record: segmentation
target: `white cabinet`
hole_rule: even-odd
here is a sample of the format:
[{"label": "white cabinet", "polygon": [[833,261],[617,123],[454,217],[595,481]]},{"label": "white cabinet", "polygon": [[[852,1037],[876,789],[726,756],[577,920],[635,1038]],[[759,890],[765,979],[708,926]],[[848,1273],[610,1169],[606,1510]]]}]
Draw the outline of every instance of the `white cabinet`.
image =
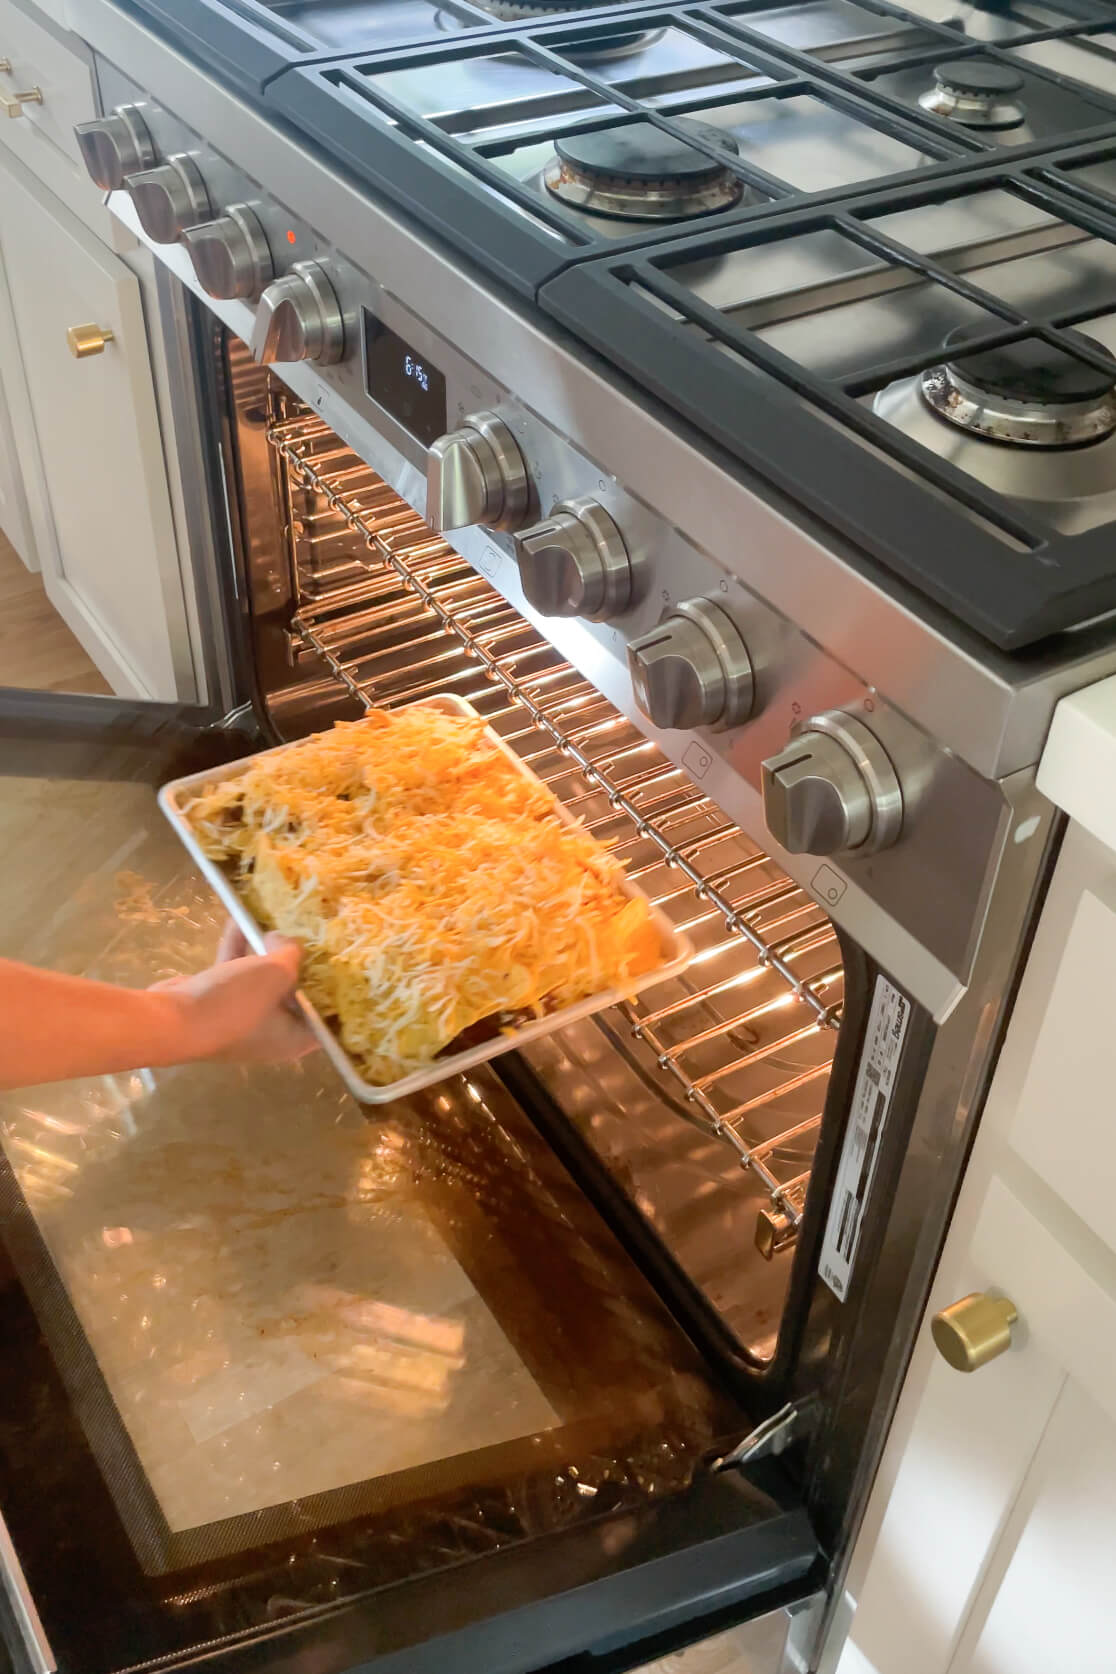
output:
[{"label": "white cabinet", "polygon": [[832,1658],[842,1674],[1098,1674],[1116,1668],[1116,1396],[1116,1030],[1110,998],[1116,982],[1116,854],[1077,825],[1069,826],[933,1289],[929,1313],[974,1291],[1010,1296],[1020,1313],[1009,1351],[971,1374],[956,1373],[935,1352],[925,1323],[848,1580],[855,1608],[848,1641]]},{"label": "white cabinet", "polygon": [[[26,0],[0,1],[0,93],[9,104],[17,93],[34,92],[13,121],[0,114],[0,527],[29,567],[40,569],[48,598],[117,694],[173,701],[199,699],[197,611],[175,437],[165,451],[161,423],[173,424],[165,366],[150,344],[153,286],[144,276],[145,252],[132,253],[82,166],[72,128],[98,114],[92,54],[65,26],[61,0],[39,7]],[[101,355],[77,360],[67,344],[68,328],[90,324],[112,333]],[[157,405],[152,364],[160,368],[162,403]]]},{"label": "white cabinet", "polygon": [[[43,579],[49,598],[118,694],[171,700],[195,695],[186,611],[139,284],[126,264],[42,188],[17,161],[0,151],[0,251],[29,407],[31,434],[16,437],[25,476],[41,469],[47,506],[36,534]],[[67,341],[70,326],[95,325],[111,335],[102,353],[77,360]]]}]

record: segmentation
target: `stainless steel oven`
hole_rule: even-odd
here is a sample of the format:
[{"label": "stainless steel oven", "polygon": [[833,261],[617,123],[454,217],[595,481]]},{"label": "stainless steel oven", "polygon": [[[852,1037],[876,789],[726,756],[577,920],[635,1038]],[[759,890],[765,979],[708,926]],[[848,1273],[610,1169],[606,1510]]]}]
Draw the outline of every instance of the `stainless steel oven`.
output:
[{"label": "stainless steel oven", "polygon": [[[111,206],[164,264],[162,331],[194,460],[193,545],[209,602],[212,710],[193,713],[8,692],[0,709],[7,949],[21,957],[141,983],[194,967],[212,951],[217,913],[156,812],[154,788],[175,772],[439,690],[467,696],[696,941],[687,975],[416,1101],[366,1117],[318,1064],[250,1074],[216,1065],[15,1093],[3,1102],[4,1233],[11,1264],[0,1303],[11,1374],[0,1397],[0,1488],[11,1644],[27,1666],[93,1673],[208,1663],[232,1670],[619,1670],[753,1617],[783,1624],[769,1666],[812,1671],[887,1428],[1057,836],[1055,813],[1034,790],[1032,765],[1053,700],[1110,656],[1086,630],[1070,654],[1010,667],[878,582],[840,539],[679,431],[666,414],[345,181],[122,14],[96,0],[86,14],[114,144],[134,143],[137,107],[164,174]],[[202,150],[209,203],[256,204],[205,241],[154,236]],[[277,278],[248,284],[255,225]]]},{"label": "stainless steel oven", "polygon": [[14,1269],[2,1302],[14,1376],[5,1401],[1,1504],[41,1627],[40,1653],[63,1668],[116,1669],[214,1655],[222,1667],[451,1668],[624,1667],[738,1620],[782,1610],[794,1653],[810,1666],[827,1579],[851,1535],[940,1236],[973,1107],[978,1102],[1050,828],[1027,783],[1003,795],[1003,833],[1030,821],[1030,838],[997,847],[970,981],[947,1017],[934,1019],[901,969],[881,967],[848,926],[786,871],[298,397],[226,330],[185,316],[213,407],[213,463],[225,488],[229,633],[245,704],[229,718],[131,712],[111,701],[9,696],[4,733],[9,948],[24,957],[139,982],[192,967],[212,949],[217,914],[156,814],[153,787],[181,765],[243,751],[245,735],[285,739],[382,705],[448,689],[468,698],[687,929],[700,950],[688,976],[536,1046],[525,1056],[370,1119],[349,1105],[327,1070],[147,1072],[5,1098],[5,1233]]}]

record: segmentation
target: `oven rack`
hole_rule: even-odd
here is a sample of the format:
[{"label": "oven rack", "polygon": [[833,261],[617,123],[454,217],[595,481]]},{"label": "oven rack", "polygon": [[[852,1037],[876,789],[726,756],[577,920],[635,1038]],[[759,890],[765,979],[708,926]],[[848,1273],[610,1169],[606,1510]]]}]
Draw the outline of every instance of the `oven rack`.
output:
[{"label": "oven rack", "polygon": [[[475,703],[505,739],[595,834],[626,855],[629,872],[700,945],[691,976],[709,964],[717,974],[705,983],[658,988],[618,1009],[677,1095],[679,1110],[704,1131],[729,1144],[766,1199],[757,1227],[757,1244],[768,1258],[793,1241],[801,1219],[841,1012],[843,971],[835,931],[819,905],[750,841],[475,570],[317,417],[300,415],[271,425],[267,437],[286,467],[298,607],[291,624],[295,652],[313,653],[359,704],[403,703],[449,688]],[[294,504],[291,484],[325,502],[325,511]],[[762,1076],[758,1091],[740,1083],[749,1074]],[[679,872],[686,881],[681,890],[669,882]],[[804,1048],[813,1061],[793,1061]],[[784,1108],[797,1100],[793,1121]]]}]

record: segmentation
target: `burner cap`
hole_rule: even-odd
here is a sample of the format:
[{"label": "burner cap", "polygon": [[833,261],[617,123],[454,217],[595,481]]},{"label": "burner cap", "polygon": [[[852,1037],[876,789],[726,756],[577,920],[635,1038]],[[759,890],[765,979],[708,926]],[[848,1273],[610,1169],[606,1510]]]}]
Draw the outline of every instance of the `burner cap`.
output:
[{"label": "burner cap", "polygon": [[[581,15],[592,13],[612,0],[472,0],[472,4],[498,20],[506,22],[556,19],[566,14]],[[617,59],[645,49],[663,36],[665,26],[653,26],[646,29],[621,31],[589,38],[574,47],[565,41],[562,46],[563,55],[578,63]],[[459,33],[462,27],[461,18],[440,6],[435,13],[436,26],[443,33]]]},{"label": "burner cap", "polygon": [[[525,19],[592,11],[604,4],[608,4],[610,0],[473,0],[473,3],[492,16],[502,21],[517,22]],[[460,21],[455,28],[460,29]]]},{"label": "burner cap", "polygon": [[991,58],[977,56],[940,63],[934,70],[935,85],[919,97],[919,107],[943,118],[973,129],[999,130],[1021,127],[1025,119],[1025,111],[1017,96],[1025,86],[1024,78],[1010,66]]},{"label": "burner cap", "polygon": [[[974,337],[987,334],[984,326],[962,326],[948,333],[943,346],[950,354],[948,364],[970,384],[987,394],[1022,403],[1045,405],[1093,401],[1111,393],[1116,382],[1116,361],[1107,373],[1035,337],[967,355],[959,355],[955,352]],[[1107,358],[1107,350],[1097,341],[1079,332],[1066,332],[1067,339]]]},{"label": "burner cap", "polygon": [[[560,159],[588,177],[626,180],[635,183],[670,182],[682,185],[698,185],[722,177],[725,171],[721,163],[650,123],[638,120],[630,125],[568,135],[555,141],[555,152]],[[714,126],[682,120],[678,121],[705,141],[731,153],[739,152],[734,138]]]},{"label": "burner cap", "polygon": [[[602,216],[643,221],[675,220],[714,213],[737,204],[744,195],[744,183],[719,161],[646,120],[620,126],[566,135],[554,141],[555,159],[544,169],[543,180],[553,195],[574,207]],[[687,118],[676,118],[676,125],[727,154],[737,154],[739,149],[733,137],[719,128]]]},{"label": "burner cap", "polygon": [[[1109,370],[1096,368],[1061,349],[1034,338],[967,354],[957,352],[975,337],[984,334],[984,326],[964,326],[951,331],[943,343],[949,359],[922,374],[921,387],[925,400],[939,416],[967,431],[995,440],[1024,446],[1067,447],[1103,439],[1116,431],[1116,360]],[[1065,333],[1070,342],[1109,358],[1102,344],[1080,332]]]},{"label": "burner cap", "polygon": [[935,67],[934,73],[939,85],[957,93],[981,97],[1005,96],[1020,92],[1025,85],[1024,78],[1009,66],[989,58],[974,57],[943,63]]}]

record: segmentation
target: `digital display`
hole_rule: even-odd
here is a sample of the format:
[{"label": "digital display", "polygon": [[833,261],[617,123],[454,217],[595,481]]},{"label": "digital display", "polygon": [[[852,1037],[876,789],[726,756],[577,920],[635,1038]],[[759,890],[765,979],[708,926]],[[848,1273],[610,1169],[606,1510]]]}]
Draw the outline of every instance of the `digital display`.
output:
[{"label": "digital display", "polygon": [[428,447],[448,429],[446,382],[443,374],[377,317],[364,309],[363,322],[366,388],[369,395],[417,440]]}]

